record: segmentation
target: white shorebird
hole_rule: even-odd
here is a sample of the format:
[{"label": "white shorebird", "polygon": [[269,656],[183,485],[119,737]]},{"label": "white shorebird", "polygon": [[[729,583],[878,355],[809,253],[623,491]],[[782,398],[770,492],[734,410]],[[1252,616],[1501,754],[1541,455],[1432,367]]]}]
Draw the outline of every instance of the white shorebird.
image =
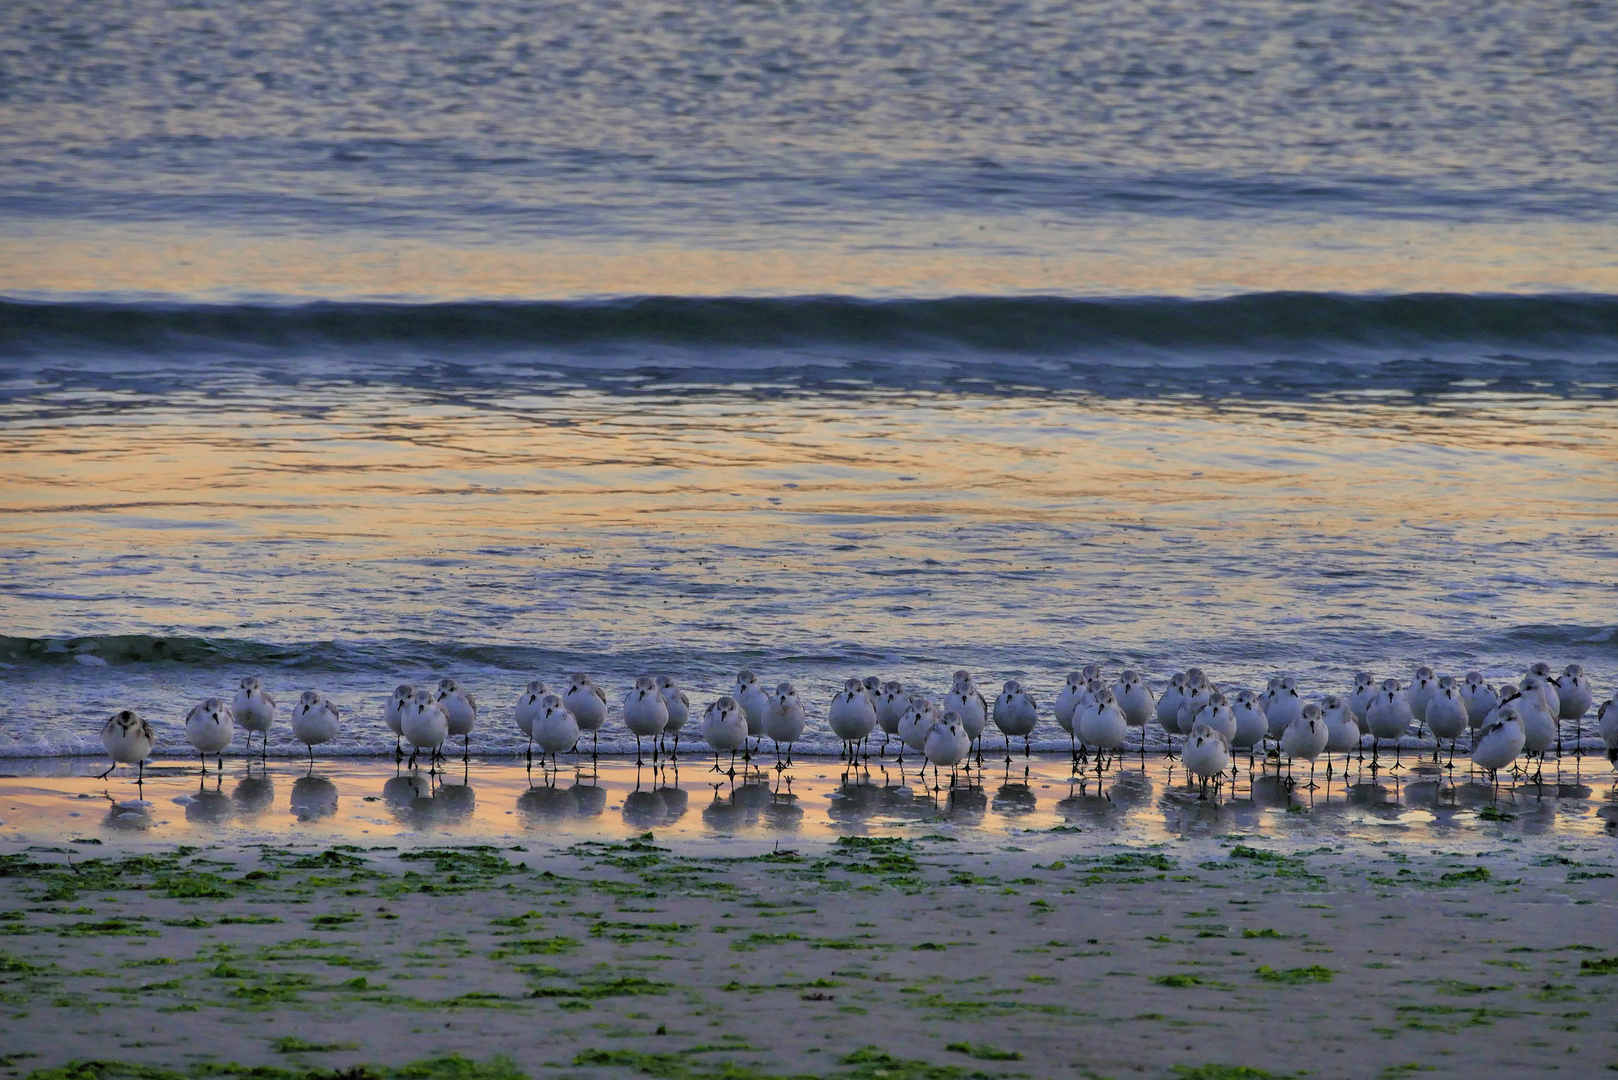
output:
[{"label": "white shorebird", "polygon": [[1217,689],[1198,668],[1188,670],[1183,697],[1176,713],[1176,723],[1181,732],[1188,733],[1195,724],[1195,718]]},{"label": "white shorebird", "polygon": [[339,732],[340,711],[333,703],[314,691],[305,691],[300,696],[299,704],[294,708],[291,718],[292,738],[307,745],[311,767],[313,762],[313,746],[328,742],[336,738]]},{"label": "white shorebird", "polygon": [[1194,715],[1192,721],[1193,727],[1199,724],[1207,726],[1218,732],[1227,744],[1232,744],[1237,733],[1239,726],[1230,704],[1224,695],[1217,691],[1212,691]]},{"label": "white shorebird", "polygon": [[923,754],[928,730],[939,717],[934,715],[935,705],[923,695],[910,695],[909,707],[897,726],[896,734],[901,742],[900,761],[902,765],[904,746],[919,754]]},{"label": "white shorebird", "polygon": [[1405,693],[1398,679],[1389,678],[1384,680],[1377,694],[1367,707],[1367,723],[1373,738],[1373,769],[1376,765],[1379,745],[1382,740],[1391,739],[1395,741],[1396,762],[1395,769],[1399,768],[1398,759],[1400,741],[1409,731],[1409,726],[1414,718]]},{"label": "white shorebird", "polygon": [[1184,672],[1172,675],[1162,696],[1157,699],[1155,715],[1166,736],[1166,751],[1171,757],[1174,753],[1172,735],[1180,732],[1178,717],[1180,707],[1185,701],[1187,694],[1186,684],[1187,676]]},{"label": "white shorebird", "polygon": [[186,718],[186,739],[199,752],[204,773],[206,772],[206,754],[215,753],[218,761],[218,770],[222,772],[222,751],[232,743],[234,735],[234,718],[230,709],[221,699],[210,697],[192,708]]},{"label": "white shorebird", "polygon": [[[1582,719],[1593,703],[1594,697],[1592,689],[1583,676],[1582,667],[1577,664],[1568,664],[1561,675],[1554,677],[1551,682],[1559,697],[1559,719],[1574,721],[1575,757],[1582,756]],[[1559,757],[1561,752],[1560,729],[1557,748]]]},{"label": "white shorebird", "polygon": [[1222,778],[1232,767],[1232,758],[1229,746],[1218,732],[1205,726],[1194,726],[1189,733],[1182,752],[1182,761],[1188,773],[1201,781],[1202,797],[1206,797],[1208,781]]},{"label": "white shorebird", "polygon": [[1305,704],[1299,693],[1295,680],[1290,677],[1280,677],[1271,680],[1269,687],[1259,701],[1266,717],[1270,738],[1278,741],[1290,725],[1301,716]]},{"label": "white shorebird", "polygon": [[1378,690],[1374,677],[1370,672],[1361,671],[1356,674],[1353,687],[1348,695],[1347,700],[1352,714],[1361,726],[1362,733],[1368,731],[1367,711],[1372,700],[1376,697]]},{"label": "white shorebird", "polygon": [[1074,715],[1086,693],[1088,681],[1081,672],[1075,671],[1068,674],[1065,684],[1053,702],[1054,717],[1058,725],[1072,737],[1076,734],[1074,730]]},{"label": "white shorebird", "polygon": [[[637,744],[637,765],[642,764],[641,740],[646,737],[660,736],[665,729],[668,719],[667,705],[657,688],[656,681],[652,676],[640,676],[636,681],[634,688],[625,695],[622,706],[625,727],[635,736]],[[654,761],[658,760],[654,743]]]},{"label": "white shorebird", "polygon": [[[774,742],[777,759],[777,769],[782,770],[791,763],[791,752],[793,744],[801,738],[807,723],[806,711],[791,683],[783,682],[778,685],[767,708],[764,723],[764,734]],[[786,745],[786,757],[783,765],[781,750],[782,744]]]},{"label": "white shorebird", "polygon": [[568,690],[562,695],[564,706],[574,717],[582,733],[587,732],[592,735],[592,760],[596,757],[599,732],[607,721],[607,699],[604,691],[594,683],[589,674],[577,673],[570,677]]},{"label": "white shorebird", "polygon": [[687,693],[678,687],[674,678],[668,675],[659,675],[657,679],[657,684],[668,713],[668,720],[663,730],[674,737],[674,746],[670,757],[677,760],[679,734],[689,720],[690,702]]},{"label": "white shorebird", "polygon": [[1436,688],[1437,678],[1432,667],[1420,664],[1416,669],[1414,678],[1407,690],[1407,697],[1418,726],[1417,737],[1421,737],[1423,733],[1422,726],[1425,721],[1425,712],[1428,700]]},{"label": "white shorebird", "polygon": [[1128,725],[1140,729],[1142,757],[1146,747],[1145,727],[1154,716],[1156,703],[1150,690],[1139,673],[1132,669],[1125,669],[1111,688],[1115,701],[1125,715]]},{"label": "white shorebird", "polygon": [[401,717],[401,731],[405,740],[412,743],[413,751],[409,759],[409,767],[414,768],[417,755],[420,749],[429,749],[429,772],[434,771],[435,761],[443,744],[449,738],[449,725],[448,718],[442,706],[429,690],[419,689]]},{"label": "white shorebird", "polygon": [[449,724],[450,737],[463,736],[463,761],[469,760],[469,737],[476,724],[477,716],[477,706],[475,698],[471,693],[460,688],[454,679],[446,677],[440,680],[437,696],[437,700],[443,708]]},{"label": "white shorebird", "polygon": [[[731,696],[742,711],[750,739],[763,736],[763,721],[768,705],[769,695],[758,676],[750,669],[744,669],[737,674]],[[744,751],[744,760],[750,760],[750,753]]]},{"label": "white shorebird", "polygon": [[993,719],[996,726],[1006,738],[1006,762],[1011,761],[1010,738],[1021,735],[1025,741],[1025,757],[1030,754],[1031,734],[1037,724],[1038,715],[1037,706],[1032,696],[1015,680],[1007,680],[1003,685],[1002,693],[996,698],[993,708]]},{"label": "white shorebird", "polygon": [[1492,712],[1479,730],[1471,752],[1471,758],[1474,765],[1487,771],[1493,784],[1499,769],[1510,766],[1523,751],[1525,744],[1525,731],[1520,717],[1515,708],[1505,705]]},{"label": "white shorebird", "polygon": [[955,673],[951,691],[945,697],[941,708],[943,712],[956,712],[969,738],[977,745],[977,757],[980,764],[982,759],[981,737],[988,723],[988,707],[987,700],[977,687],[970,674],[963,669]]},{"label": "white shorebird", "polygon": [[274,722],[276,711],[276,702],[261,686],[259,679],[250,676],[240,679],[239,688],[232,705],[232,713],[247,734],[249,754],[252,733],[258,732],[261,736],[261,757],[264,756],[268,733]]},{"label": "white shorebird", "polygon": [[719,772],[719,754],[728,750],[731,756],[729,775],[735,776],[735,752],[744,746],[748,737],[748,721],[738,702],[729,694],[720,697],[708,706],[703,715],[700,731],[703,739],[715,752],[715,763],[712,771]]},{"label": "white shorebird", "polygon": [[1592,689],[1583,674],[1582,667],[1577,664],[1568,664],[1561,675],[1551,680],[1559,695],[1561,719],[1580,720],[1592,706],[1594,697]]},{"label": "white shorebird", "polygon": [[1269,729],[1267,719],[1259,701],[1259,696],[1251,690],[1243,689],[1236,691],[1229,707],[1235,722],[1235,731],[1230,740],[1233,750],[1245,749],[1249,751],[1250,769],[1255,748],[1266,738]]},{"label": "white shorebird", "polygon": [[941,720],[934,722],[926,734],[922,751],[925,762],[933,765],[935,772],[935,792],[940,787],[939,766],[947,765],[952,768],[952,788],[955,781],[955,766],[969,755],[971,750],[971,740],[957,714],[945,712]]},{"label": "white shorebird", "polygon": [[[403,715],[410,706],[415,696],[415,686],[408,684],[398,684],[384,706],[383,715],[384,722],[390,731],[396,735],[396,760],[402,757],[402,727]],[[521,705],[519,704],[518,724],[522,725]]]},{"label": "white shorebird", "polygon": [[[1536,771],[1533,779],[1537,782],[1542,780],[1543,761],[1547,751],[1556,743],[1558,730],[1557,713],[1552,710],[1539,687],[1531,685],[1511,699],[1502,693],[1502,708],[1512,705],[1521,719],[1525,734],[1524,751],[1537,759]],[[1537,675],[1532,678],[1544,682]]]},{"label": "white shorebird", "polygon": [[[1326,749],[1327,754],[1340,753],[1345,754],[1345,774],[1348,768],[1347,755],[1359,746],[1363,734],[1348,702],[1338,695],[1326,695],[1321,702],[1322,715],[1328,734]],[[1331,766],[1328,758],[1328,776],[1331,776]]]},{"label": "white shorebird", "polygon": [[551,755],[553,768],[557,765],[557,755],[576,746],[581,733],[577,720],[567,708],[559,695],[552,693],[543,694],[539,701],[540,710],[533,723],[532,733],[533,741],[540,745],[542,769],[546,752]]},{"label": "white shorebird", "polygon": [[1478,671],[1471,671],[1465,676],[1461,689],[1461,697],[1467,708],[1469,725],[1474,730],[1474,735],[1490,714],[1498,707],[1500,700],[1498,692],[1486,682],[1483,676]]},{"label": "white shorebird", "polygon": [[1449,764],[1452,768],[1456,742],[1460,735],[1467,731],[1469,724],[1468,710],[1454,677],[1446,675],[1437,680],[1427,700],[1425,708],[1426,723],[1435,737],[1434,762],[1439,760],[1438,742],[1444,739],[1452,741]]},{"label": "white shorebird", "polygon": [[1129,722],[1111,690],[1103,686],[1095,691],[1090,701],[1074,714],[1080,740],[1084,745],[1096,747],[1096,770],[1098,774],[1103,770],[1103,756],[1109,757],[1122,747],[1128,731]]},{"label": "white shorebird", "polygon": [[1597,718],[1599,734],[1606,748],[1608,760],[1614,767],[1618,769],[1618,695],[1601,705]]},{"label": "white shorebird", "polygon": [[[531,762],[534,738],[532,726],[542,711],[541,701],[550,692],[546,683],[541,680],[535,679],[529,681],[517,701],[514,710],[515,723],[527,739],[526,756]],[[399,692],[412,689],[407,686],[401,686],[395,691],[396,697]]]},{"label": "white shorebird", "polygon": [[[1518,685],[1524,696],[1537,695],[1539,702],[1550,717],[1555,731],[1553,738],[1560,759],[1561,736],[1560,731],[1560,714],[1561,710],[1560,695],[1549,672],[1549,665],[1543,662],[1535,664]],[[1535,741],[1535,720],[1519,705],[1519,712],[1523,717],[1530,745]]]},{"label": "white shorebird", "polygon": [[1520,688],[1526,691],[1535,680],[1547,707],[1553,715],[1560,715],[1560,697],[1554,681],[1555,676],[1549,664],[1542,661],[1532,665],[1519,684]]},{"label": "white shorebird", "polygon": [[897,736],[899,723],[909,708],[909,696],[899,681],[888,681],[883,685],[877,705],[877,718],[885,737],[879,753],[884,754],[889,741]]},{"label": "white shorebird", "polygon": [[120,764],[138,764],[137,783],[143,779],[143,762],[151,755],[155,741],[153,731],[149,723],[132,710],[124,709],[114,714],[102,725],[101,736],[104,747],[114,764],[97,779],[104,779]]},{"label": "white shorebird", "polygon": [[1304,706],[1299,715],[1283,733],[1280,742],[1281,751],[1288,756],[1290,776],[1290,761],[1301,758],[1310,761],[1310,790],[1315,787],[1314,775],[1316,759],[1327,747],[1329,740],[1329,730],[1324,720],[1324,714],[1318,706],[1310,704]]},{"label": "white shorebird", "polygon": [[880,678],[874,675],[865,677],[862,681],[864,691],[874,710],[878,710],[882,696],[882,682]]},{"label": "white shorebird", "polygon": [[860,680],[856,678],[845,679],[843,690],[834,696],[828,708],[827,721],[832,730],[846,746],[848,759],[851,763],[856,755],[858,744],[869,736],[876,726],[876,711]]}]

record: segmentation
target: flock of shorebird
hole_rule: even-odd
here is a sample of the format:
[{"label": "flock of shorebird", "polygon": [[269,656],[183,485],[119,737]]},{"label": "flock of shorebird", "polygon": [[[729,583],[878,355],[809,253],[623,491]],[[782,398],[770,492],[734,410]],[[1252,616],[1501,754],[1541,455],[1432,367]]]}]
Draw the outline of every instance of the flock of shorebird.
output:
[{"label": "flock of shorebird", "polygon": [[[1493,776],[1525,755],[1539,763],[1554,746],[1560,755],[1563,721],[1574,721],[1576,734],[1595,697],[1579,665],[1569,664],[1559,676],[1545,663],[1535,663],[1519,681],[1491,685],[1475,670],[1459,680],[1420,665],[1410,685],[1360,672],[1351,690],[1307,702],[1291,677],[1272,678],[1264,691],[1221,690],[1197,667],[1172,676],[1160,696],[1132,669],[1108,679],[1096,663],[1070,674],[1054,702],[1054,721],[1068,733],[1076,767],[1093,756],[1098,771],[1124,748],[1130,727],[1140,729],[1139,750],[1145,755],[1147,725],[1158,723],[1189,774],[1205,786],[1233,772],[1237,751],[1266,753],[1311,766],[1323,755],[1371,751],[1374,768],[1382,743],[1392,741],[1396,757],[1412,726],[1435,739],[1434,761],[1447,739],[1451,768],[1458,740],[1468,735],[1472,764]],[[1022,737],[1026,756],[1041,713],[1034,696],[1017,681],[1007,681],[991,702],[963,669],[940,703],[893,680],[849,678],[827,706],[825,720],[849,761],[869,752],[869,739],[879,730],[885,735],[879,754],[895,739],[935,768],[956,768],[975,753],[982,762],[982,735],[991,721],[1004,737],[1008,761],[1013,737]],[[715,698],[701,713],[698,731],[719,770],[722,754],[749,759],[767,737],[773,742],[778,766],[784,768],[809,725],[808,711],[790,682],[767,691],[754,671],[742,670],[731,692]],[[608,719],[608,694],[587,674],[576,674],[559,694],[539,680],[529,681],[515,705],[514,720],[528,741],[527,758],[579,751],[585,733],[595,742]],[[396,754],[409,742],[411,768],[424,750],[432,772],[450,738],[463,737],[463,758],[479,715],[476,697],[446,677],[433,690],[400,684],[383,707],[382,720],[396,736]],[[257,678],[245,677],[232,703],[212,697],[196,705],[186,717],[186,737],[204,761],[231,746],[237,724],[263,743],[276,720],[278,706]],[[679,736],[692,716],[691,700],[670,675],[639,677],[622,700],[621,722],[637,741],[637,764],[650,738],[656,762],[671,736],[677,756]],[[127,708],[104,722],[101,739],[114,764],[143,764],[155,746],[151,725]],[[290,715],[292,738],[313,748],[338,736],[342,713],[326,696],[306,690]],[[1618,766],[1618,700],[1617,696],[1600,706],[1597,724],[1610,761]]]}]

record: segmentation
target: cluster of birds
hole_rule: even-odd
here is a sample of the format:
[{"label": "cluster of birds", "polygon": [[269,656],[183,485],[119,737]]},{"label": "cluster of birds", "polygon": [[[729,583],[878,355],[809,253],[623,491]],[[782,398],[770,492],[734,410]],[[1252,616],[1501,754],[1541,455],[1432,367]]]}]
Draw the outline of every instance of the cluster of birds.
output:
[{"label": "cluster of birds", "polygon": [[[1410,685],[1360,672],[1351,691],[1306,702],[1292,677],[1273,677],[1264,691],[1218,688],[1198,667],[1173,675],[1160,696],[1132,669],[1109,680],[1095,663],[1071,674],[1054,702],[1054,720],[1070,737],[1075,764],[1094,758],[1098,772],[1123,748],[1130,728],[1140,729],[1140,751],[1145,754],[1145,728],[1155,720],[1175,754],[1174,735],[1185,736],[1178,752],[1188,773],[1205,785],[1233,774],[1237,751],[1248,750],[1250,768],[1257,748],[1310,764],[1310,786],[1320,756],[1363,750],[1369,735],[1374,767],[1381,744],[1391,739],[1396,756],[1412,725],[1450,743],[1451,768],[1458,739],[1470,732],[1470,759],[1492,777],[1525,754],[1541,762],[1554,745],[1560,754],[1561,722],[1583,720],[1595,697],[1578,664],[1556,675],[1546,663],[1535,663],[1517,684],[1491,685],[1475,670],[1459,680],[1420,665]],[[884,738],[879,755],[893,739],[933,766],[936,785],[941,767],[955,768],[975,754],[982,762],[982,737],[990,722],[1003,734],[1008,761],[1013,737],[1023,737],[1026,756],[1041,713],[1034,696],[1013,679],[990,701],[969,672],[960,670],[940,703],[895,681],[850,677],[828,705],[825,720],[849,760],[869,755],[869,741],[880,728]],[[778,768],[785,768],[809,724],[808,712],[791,682],[767,691],[754,671],[742,670],[732,689],[702,709],[698,731],[720,770],[721,754],[748,759],[766,737],[773,742]],[[515,705],[514,722],[542,758],[578,750],[585,733],[591,736],[593,754],[608,717],[608,695],[588,674],[575,674],[560,694],[540,680],[529,681]],[[411,743],[410,767],[425,750],[432,772],[452,737],[463,737],[463,759],[478,718],[478,700],[448,677],[431,690],[401,683],[384,704],[383,721],[396,736],[397,756]],[[195,706],[186,717],[186,736],[203,761],[232,745],[235,724],[261,736],[261,753],[277,714],[276,702],[254,677],[244,677],[232,703],[211,697]],[[644,675],[622,699],[622,722],[637,742],[637,763],[643,762],[643,740],[652,739],[655,763],[692,718],[692,702],[673,677]],[[142,764],[153,750],[151,725],[127,708],[104,722],[102,740],[114,764]],[[293,737],[310,749],[338,737],[342,713],[328,698],[306,690],[289,718]],[[1599,708],[1599,730],[1611,760],[1618,766],[1618,700],[1617,696]]]}]

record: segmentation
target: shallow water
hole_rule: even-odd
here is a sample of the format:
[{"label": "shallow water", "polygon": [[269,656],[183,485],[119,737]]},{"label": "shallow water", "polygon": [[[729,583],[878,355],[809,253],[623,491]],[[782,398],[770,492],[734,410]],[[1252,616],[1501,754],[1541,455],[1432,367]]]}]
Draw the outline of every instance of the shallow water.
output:
[{"label": "shallow water", "polygon": [[0,842],[57,843],[85,838],[113,845],[167,843],[555,843],[632,838],[646,832],[686,847],[830,841],[842,835],[943,835],[963,841],[1089,847],[1232,836],[1356,846],[1387,844],[1426,851],[1435,843],[1472,850],[1536,839],[1611,836],[1618,830],[1618,790],[1602,757],[1549,762],[1542,781],[1490,784],[1459,760],[1450,772],[1407,753],[1399,771],[1355,761],[1319,765],[1313,790],[1301,770],[1290,787],[1273,765],[1251,773],[1241,761],[1236,782],[1202,793],[1176,763],[1157,754],[1122,759],[1104,773],[1075,775],[1068,759],[1045,755],[1005,763],[990,756],[983,766],[935,789],[933,779],[888,758],[851,771],[835,758],[800,758],[786,771],[739,766],[735,776],[712,772],[710,758],[689,753],[673,767],[638,767],[624,760],[564,761],[556,771],[482,759],[449,762],[441,778],[377,762],[249,763],[236,759],[202,779],[195,766],[171,761],[149,766],[139,788],[125,770],[102,782],[86,762],[15,762],[0,782]]}]

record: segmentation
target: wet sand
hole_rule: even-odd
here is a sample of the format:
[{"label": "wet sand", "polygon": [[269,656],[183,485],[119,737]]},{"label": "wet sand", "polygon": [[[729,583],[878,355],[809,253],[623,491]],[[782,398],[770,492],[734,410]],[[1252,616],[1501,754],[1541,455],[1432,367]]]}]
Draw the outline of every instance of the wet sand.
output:
[{"label": "wet sand", "polygon": [[1203,800],[1160,758],[1069,788],[1064,760],[992,762],[981,786],[949,793],[844,778],[836,761],[801,761],[789,776],[742,784],[683,764],[677,787],[619,761],[551,783],[509,765],[474,761],[456,783],[405,799],[390,762],[253,769],[229,761],[222,783],[175,764],[150,770],[139,808],[127,777],[37,776],[0,779],[0,969],[7,1019],[0,1042],[9,1075],[91,1058],[209,1074],[228,1064],[329,1068],[505,1054],[532,1077],[958,1076],[1167,1076],[1213,1064],[1310,1076],[1596,1074],[1618,1062],[1618,896],[1607,763],[1540,790],[1438,785],[1430,774],[1355,783],[1288,793],[1269,776]]}]

